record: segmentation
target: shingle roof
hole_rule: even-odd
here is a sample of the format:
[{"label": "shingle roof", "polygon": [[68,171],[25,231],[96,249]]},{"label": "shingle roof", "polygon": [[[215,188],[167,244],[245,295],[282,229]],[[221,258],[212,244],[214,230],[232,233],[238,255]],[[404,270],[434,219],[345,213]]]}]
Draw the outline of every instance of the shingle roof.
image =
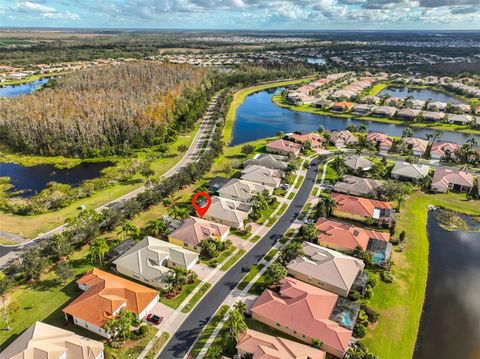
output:
[{"label": "shingle roof", "polygon": [[353,170],[357,170],[361,168],[363,169],[367,168],[371,168],[373,166],[373,162],[370,161],[362,157],[357,156],[353,156],[345,160],[345,165]]},{"label": "shingle roof", "polygon": [[231,196],[241,201],[250,202],[254,195],[263,191],[268,188],[260,184],[242,180],[234,178],[229,181],[223,186],[220,188],[218,192],[221,197],[227,197]]},{"label": "shingle roof", "polygon": [[214,238],[221,237],[229,231],[229,227],[225,225],[219,224],[199,218],[195,217],[191,217],[186,219],[181,226],[168,236],[190,244],[194,245],[198,245],[204,240],[210,238]]},{"label": "shingle roof", "polygon": [[453,184],[461,186],[469,187],[473,187],[474,183],[474,177],[469,173],[462,171],[457,171],[445,168],[438,168],[435,172],[432,181],[432,187],[439,189],[448,189],[449,184]]},{"label": "shingle roof", "polygon": [[428,165],[420,164],[414,164],[406,162],[396,162],[390,174],[415,179],[419,179],[428,175],[430,168]]},{"label": "shingle roof", "polygon": [[231,222],[235,222],[241,224],[245,218],[247,218],[251,207],[243,203],[222,198],[214,196],[212,200],[211,204],[206,214],[212,218],[220,219]]},{"label": "shingle roof", "polygon": [[284,172],[280,170],[272,169],[260,166],[254,165],[248,165],[242,172],[241,179],[251,182],[257,183],[261,183],[268,186],[277,188],[281,183]]},{"label": "shingle roof", "polygon": [[364,195],[376,194],[377,191],[383,187],[383,182],[375,179],[368,178],[364,178],[353,176],[347,175],[344,176],[342,181],[337,181],[334,186],[334,191],[339,192],[356,194],[366,196]]}]

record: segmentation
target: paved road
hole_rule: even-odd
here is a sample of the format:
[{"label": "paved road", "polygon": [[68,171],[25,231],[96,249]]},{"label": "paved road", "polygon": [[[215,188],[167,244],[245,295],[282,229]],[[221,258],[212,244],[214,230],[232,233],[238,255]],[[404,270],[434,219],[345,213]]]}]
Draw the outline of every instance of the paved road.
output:
[{"label": "paved road", "polygon": [[[189,164],[197,159],[202,151],[203,146],[206,140],[209,144],[216,124],[211,119],[212,111],[218,100],[218,94],[213,99],[202,121],[201,125],[184,157],[173,167],[161,176],[161,178],[169,177],[173,175]],[[67,226],[62,225],[46,233],[40,235],[30,241],[17,246],[6,246],[0,245],[0,269],[7,267],[11,261],[20,256],[24,248],[34,246],[40,241],[46,239],[55,234],[63,232]],[[142,186],[96,209],[98,212],[105,208],[112,208],[120,205],[127,200],[135,197],[146,190],[146,186]]]},{"label": "paved road", "polygon": [[276,241],[281,238],[301,211],[307,201],[315,182],[317,176],[320,159],[314,159],[312,164],[300,189],[285,213],[263,238],[221,278],[219,282],[214,286],[194,309],[168,343],[158,357],[161,359],[184,358],[192,344],[228,295],[236,286],[246,274],[252,265],[257,264],[268,252]]}]

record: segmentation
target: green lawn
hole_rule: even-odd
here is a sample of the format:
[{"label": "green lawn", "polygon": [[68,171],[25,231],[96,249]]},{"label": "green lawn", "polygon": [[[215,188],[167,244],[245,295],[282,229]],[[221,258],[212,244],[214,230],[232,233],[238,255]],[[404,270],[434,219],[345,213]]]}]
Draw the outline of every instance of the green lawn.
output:
[{"label": "green lawn", "polygon": [[369,89],[364,95],[367,96],[377,96],[381,91],[390,86],[390,84],[388,83],[378,83],[380,84],[376,84]]},{"label": "green lawn", "polygon": [[269,227],[273,225],[284,213],[287,209],[288,208],[288,204],[284,203],[280,208],[273,218],[268,222],[267,227]]},{"label": "green lawn", "polygon": [[147,354],[144,359],[156,359],[161,350],[171,335],[167,332],[162,332],[162,333],[158,338],[151,349]]},{"label": "green lawn", "polygon": [[264,266],[265,265],[260,264],[258,265],[254,265],[250,267],[250,270],[248,274],[244,277],[240,283],[239,282],[238,288],[242,290],[246,288],[247,286],[260,271]]},{"label": "green lawn", "polygon": [[204,283],[200,289],[197,292],[190,300],[185,306],[182,310],[183,313],[188,313],[195,305],[205,294],[211,286],[211,284],[209,283]]},{"label": "green lawn", "polygon": [[397,217],[397,234],[405,229],[406,239],[403,252],[394,251],[392,272],[395,278],[393,284],[387,284],[381,281],[375,289],[371,303],[372,307],[380,313],[380,318],[376,327],[368,332],[367,336],[363,341],[372,352],[383,359],[411,358],[414,350],[425,294],[428,266],[427,212],[429,204],[472,215],[480,215],[479,201],[465,201],[465,194],[425,194],[421,192],[415,192],[407,200],[402,210]]},{"label": "green lawn", "polygon": [[304,178],[304,176],[302,175],[300,176],[299,176],[296,182],[294,187],[295,189],[299,189],[303,182]]},{"label": "green lawn", "polygon": [[295,197],[295,193],[293,192],[291,192],[288,196],[287,198],[290,200],[291,200]]},{"label": "green lawn", "polygon": [[198,278],[195,282],[189,285],[184,286],[182,292],[177,296],[168,300],[165,296],[161,295],[160,300],[162,303],[176,310],[179,306],[192,291],[200,284],[200,280]]},{"label": "green lawn", "polygon": [[131,340],[127,341],[123,347],[119,349],[114,349],[107,345],[105,348],[105,359],[125,359],[138,358],[139,356],[146,346],[152,339],[155,335],[158,330],[152,326],[149,326],[149,330],[147,335],[145,337],[138,340]]},{"label": "green lawn", "polygon": [[269,205],[267,209],[264,211],[262,211],[262,214],[261,218],[256,221],[259,224],[264,224],[265,222],[272,214],[280,204],[280,202],[276,201],[273,204]]},{"label": "green lawn", "polygon": [[255,242],[254,243],[261,239],[261,236],[257,235],[255,235],[251,240],[251,242]]},{"label": "green lawn", "polygon": [[243,248],[239,250],[221,267],[222,272],[223,271],[228,271],[241,257],[245,254],[245,250]]},{"label": "green lawn", "polygon": [[275,255],[278,251],[277,249],[271,249],[264,258],[264,260],[268,262],[272,260]]},{"label": "green lawn", "polygon": [[217,257],[210,259],[200,259],[201,262],[211,267],[215,267],[222,262],[235,251],[236,247],[235,246],[231,246],[230,248],[220,253]]}]

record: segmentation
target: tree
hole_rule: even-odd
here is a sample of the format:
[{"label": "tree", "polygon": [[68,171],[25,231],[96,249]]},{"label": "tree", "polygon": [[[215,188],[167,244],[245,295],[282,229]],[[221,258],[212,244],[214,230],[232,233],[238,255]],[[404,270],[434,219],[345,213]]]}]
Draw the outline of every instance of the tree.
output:
[{"label": "tree", "polygon": [[219,252],[216,241],[212,239],[206,239],[201,242],[201,255],[204,257],[209,259],[214,258],[218,256]]},{"label": "tree", "polygon": [[331,163],[332,168],[336,171],[339,178],[342,178],[345,173],[347,169],[343,155],[337,155],[333,160]]},{"label": "tree", "polygon": [[402,137],[412,137],[414,136],[414,132],[413,131],[410,127],[406,127],[402,132]]},{"label": "tree", "polygon": [[316,338],[313,338],[312,341],[312,346],[317,349],[322,349],[323,343],[320,339]]},{"label": "tree", "polygon": [[175,291],[182,288],[183,286],[187,284],[188,280],[187,275],[187,270],[179,266],[175,266],[169,273],[169,274],[166,281],[169,286],[171,291]]},{"label": "tree", "polygon": [[145,161],[140,170],[140,174],[146,178],[147,179],[155,174],[155,172],[151,167],[151,161],[147,160],[148,161]]},{"label": "tree", "polygon": [[109,246],[105,238],[99,237],[94,240],[90,246],[90,259],[91,263],[99,263],[101,266],[105,256],[108,252],[109,250]]},{"label": "tree", "polygon": [[294,173],[298,170],[298,165],[294,162],[289,162],[286,169],[285,168],[285,173],[287,176]]},{"label": "tree", "polygon": [[39,248],[34,248],[30,247],[25,250],[21,257],[21,264],[22,272],[26,279],[29,280],[38,281],[43,271],[47,264],[47,259],[44,257]]},{"label": "tree", "polygon": [[280,260],[285,266],[289,263],[294,259],[304,254],[303,251],[301,242],[297,240],[293,240],[288,243],[281,249],[280,256]]},{"label": "tree", "polygon": [[216,345],[213,345],[208,348],[208,349],[205,356],[206,359],[217,359],[221,358],[223,352],[221,347],[220,347]]},{"label": "tree", "polygon": [[282,264],[278,262],[273,262],[270,266],[269,265],[265,271],[265,283],[267,287],[278,284],[287,274],[287,270]]},{"label": "tree", "polygon": [[67,282],[74,274],[73,268],[69,262],[65,260],[62,260],[56,265],[54,270],[58,280],[62,284]]},{"label": "tree", "polygon": [[244,315],[234,308],[230,313],[226,323],[226,327],[228,328],[229,337],[235,341],[236,342],[239,338],[241,333],[245,332],[248,328],[246,324]]},{"label": "tree", "polygon": [[299,234],[301,235],[302,239],[308,242],[315,243],[317,242],[318,238],[318,234],[317,229],[315,223],[308,223],[303,225],[302,225],[299,230]]},{"label": "tree", "polygon": [[91,209],[89,210],[85,210],[79,213],[77,217],[67,219],[66,223],[69,230],[74,234],[74,238],[81,244],[90,243],[93,239],[97,237],[100,231],[100,222],[101,216],[95,210]]},{"label": "tree", "polygon": [[167,232],[168,226],[166,222],[162,219],[152,220],[146,227],[145,230],[146,235],[156,237],[162,237],[168,234]]},{"label": "tree", "polygon": [[286,137],[285,136],[285,133],[282,131],[278,131],[277,133],[277,137],[282,138]]},{"label": "tree", "polygon": [[131,326],[135,315],[131,312],[127,310],[123,310],[118,317],[109,319],[106,322],[104,326],[105,331],[109,333],[114,341],[118,341],[125,340],[129,339],[131,335]]},{"label": "tree", "polygon": [[311,141],[307,141],[303,144],[302,148],[302,152],[303,154],[307,154],[308,152],[312,150],[312,145]]},{"label": "tree", "polygon": [[6,330],[11,331],[10,322],[10,316],[9,303],[7,299],[7,294],[10,289],[13,285],[12,279],[3,272],[0,271],[0,298],[1,302],[2,316],[6,326]]},{"label": "tree", "polygon": [[250,144],[247,144],[242,146],[241,151],[242,154],[247,155],[247,156],[255,151],[255,147],[254,146]]},{"label": "tree", "polygon": [[72,254],[74,249],[71,244],[70,238],[68,238],[65,234],[61,233],[62,234],[55,234],[49,244],[49,250],[51,254],[55,259],[59,260],[65,257],[68,258]]},{"label": "tree", "polygon": [[186,145],[182,144],[178,146],[178,152],[184,152],[188,150],[188,147]]},{"label": "tree", "polygon": [[318,203],[317,208],[317,212],[319,212],[323,217],[327,217],[332,215],[334,210],[336,207],[336,202],[331,195],[322,193],[321,196],[320,200]]},{"label": "tree", "polygon": [[234,305],[234,309],[238,311],[243,314],[246,313],[247,309],[246,303],[244,301],[238,300]]},{"label": "tree", "polygon": [[427,190],[430,189],[432,183],[432,179],[430,176],[426,175],[427,176],[422,176],[419,180],[419,184],[423,190]]}]

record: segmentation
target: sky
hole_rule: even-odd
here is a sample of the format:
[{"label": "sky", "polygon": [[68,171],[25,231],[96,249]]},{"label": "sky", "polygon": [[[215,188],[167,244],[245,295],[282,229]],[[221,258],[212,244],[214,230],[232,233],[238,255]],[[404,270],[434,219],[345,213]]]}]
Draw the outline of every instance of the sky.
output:
[{"label": "sky", "polygon": [[320,30],[469,30],[480,30],[480,0],[31,0],[27,1],[13,0],[0,0],[0,27],[57,27],[90,28],[211,29]]}]

